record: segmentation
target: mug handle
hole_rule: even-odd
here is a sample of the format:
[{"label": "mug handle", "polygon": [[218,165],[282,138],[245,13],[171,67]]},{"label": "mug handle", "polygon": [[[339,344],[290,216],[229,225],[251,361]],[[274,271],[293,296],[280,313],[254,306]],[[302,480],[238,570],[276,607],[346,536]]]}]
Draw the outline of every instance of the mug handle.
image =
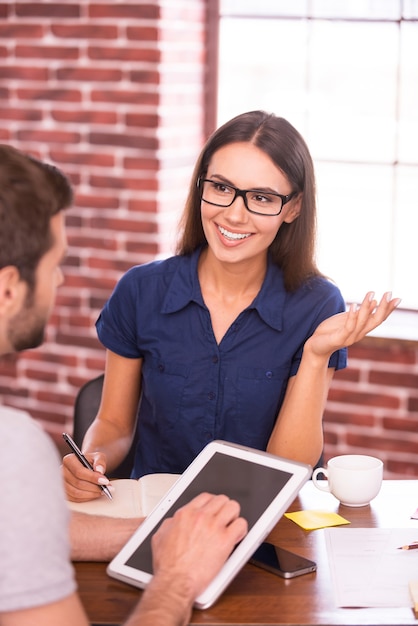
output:
[{"label": "mug handle", "polygon": [[322,491],[326,492],[330,492],[329,484],[327,479],[326,481],[317,479],[318,474],[324,474],[328,480],[328,470],[325,468],[320,467],[315,469],[312,475],[312,481],[316,488],[317,488]]}]

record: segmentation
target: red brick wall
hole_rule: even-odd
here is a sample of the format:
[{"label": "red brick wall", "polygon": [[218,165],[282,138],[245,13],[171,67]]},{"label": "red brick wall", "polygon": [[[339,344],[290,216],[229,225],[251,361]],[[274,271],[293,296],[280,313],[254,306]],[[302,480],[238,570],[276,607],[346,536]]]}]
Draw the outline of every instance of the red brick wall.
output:
[{"label": "red brick wall", "polygon": [[41,349],[0,360],[0,401],[30,410],[45,426],[58,443],[63,429],[70,428],[74,396],[81,384],[104,369],[104,353],[96,338],[94,323],[101,308],[121,274],[129,267],[169,252],[192,170],[204,138],[206,78],[206,0],[155,0],[117,3],[112,0],[61,2],[4,2],[0,2],[0,140],[54,163],[68,174],[76,189],[76,204],[67,214],[69,253],[64,265],[65,283],[60,289],[54,315],[48,330],[48,340]]},{"label": "red brick wall", "polygon": [[418,476],[418,343],[401,341],[368,337],[349,349],[349,367],[335,374],[330,392],[324,421],[325,425],[325,459],[338,454],[352,453],[375,454],[385,462],[385,478],[404,476]]},{"label": "red brick wall", "polygon": [[[103,370],[104,353],[95,336],[94,320],[122,272],[132,265],[168,252],[191,171],[205,134],[204,99],[207,86],[205,13],[208,5],[213,14],[215,0],[154,0],[126,3],[77,1],[57,2],[0,2],[0,139],[57,164],[69,175],[77,190],[75,206],[68,213],[69,254],[64,267],[66,282],[61,288],[45,346],[35,351],[0,359],[0,401],[26,409],[39,419],[59,444],[63,428],[71,429],[72,408],[77,390],[87,380]],[[335,375],[325,416],[326,456],[353,451],[375,453],[385,460],[387,476],[418,475],[418,347],[413,344],[368,339],[350,350],[350,367]]]}]

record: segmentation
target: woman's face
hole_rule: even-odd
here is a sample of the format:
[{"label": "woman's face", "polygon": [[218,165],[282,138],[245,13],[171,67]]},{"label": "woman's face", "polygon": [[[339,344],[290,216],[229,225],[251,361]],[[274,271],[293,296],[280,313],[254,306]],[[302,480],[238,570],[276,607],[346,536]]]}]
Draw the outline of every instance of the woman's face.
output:
[{"label": "woman's face", "polygon": [[[283,222],[292,222],[300,212],[300,195],[284,205],[279,215],[258,215],[247,210],[242,197],[237,197],[229,207],[217,206],[201,201],[201,215],[203,228],[210,250],[219,261],[233,263],[261,259],[265,262],[267,251]],[[294,191],[285,175],[262,150],[250,143],[240,142],[226,145],[214,153],[207,170],[206,179],[246,190],[257,189],[265,192],[287,195]]]}]

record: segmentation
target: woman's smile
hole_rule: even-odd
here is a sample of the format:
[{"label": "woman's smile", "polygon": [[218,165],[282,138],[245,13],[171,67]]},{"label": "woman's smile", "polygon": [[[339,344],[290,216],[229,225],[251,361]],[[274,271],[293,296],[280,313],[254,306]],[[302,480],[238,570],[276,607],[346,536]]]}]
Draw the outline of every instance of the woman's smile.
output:
[{"label": "woman's smile", "polygon": [[217,227],[222,236],[226,239],[234,242],[241,241],[248,238],[252,236],[253,233],[249,233],[233,232],[217,224]]}]

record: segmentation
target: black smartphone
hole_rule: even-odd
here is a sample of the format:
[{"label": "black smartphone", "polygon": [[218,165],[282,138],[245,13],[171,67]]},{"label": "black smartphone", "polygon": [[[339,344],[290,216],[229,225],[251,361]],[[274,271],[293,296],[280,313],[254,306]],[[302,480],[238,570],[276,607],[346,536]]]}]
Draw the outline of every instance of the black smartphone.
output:
[{"label": "black smartphone", "polygon": [[263,542],[260,546],[254,553],[249,562],[276,574],[284,578],[291,578],[315,571],[317,566],[315,562],[279,547],[267,542]]}]

